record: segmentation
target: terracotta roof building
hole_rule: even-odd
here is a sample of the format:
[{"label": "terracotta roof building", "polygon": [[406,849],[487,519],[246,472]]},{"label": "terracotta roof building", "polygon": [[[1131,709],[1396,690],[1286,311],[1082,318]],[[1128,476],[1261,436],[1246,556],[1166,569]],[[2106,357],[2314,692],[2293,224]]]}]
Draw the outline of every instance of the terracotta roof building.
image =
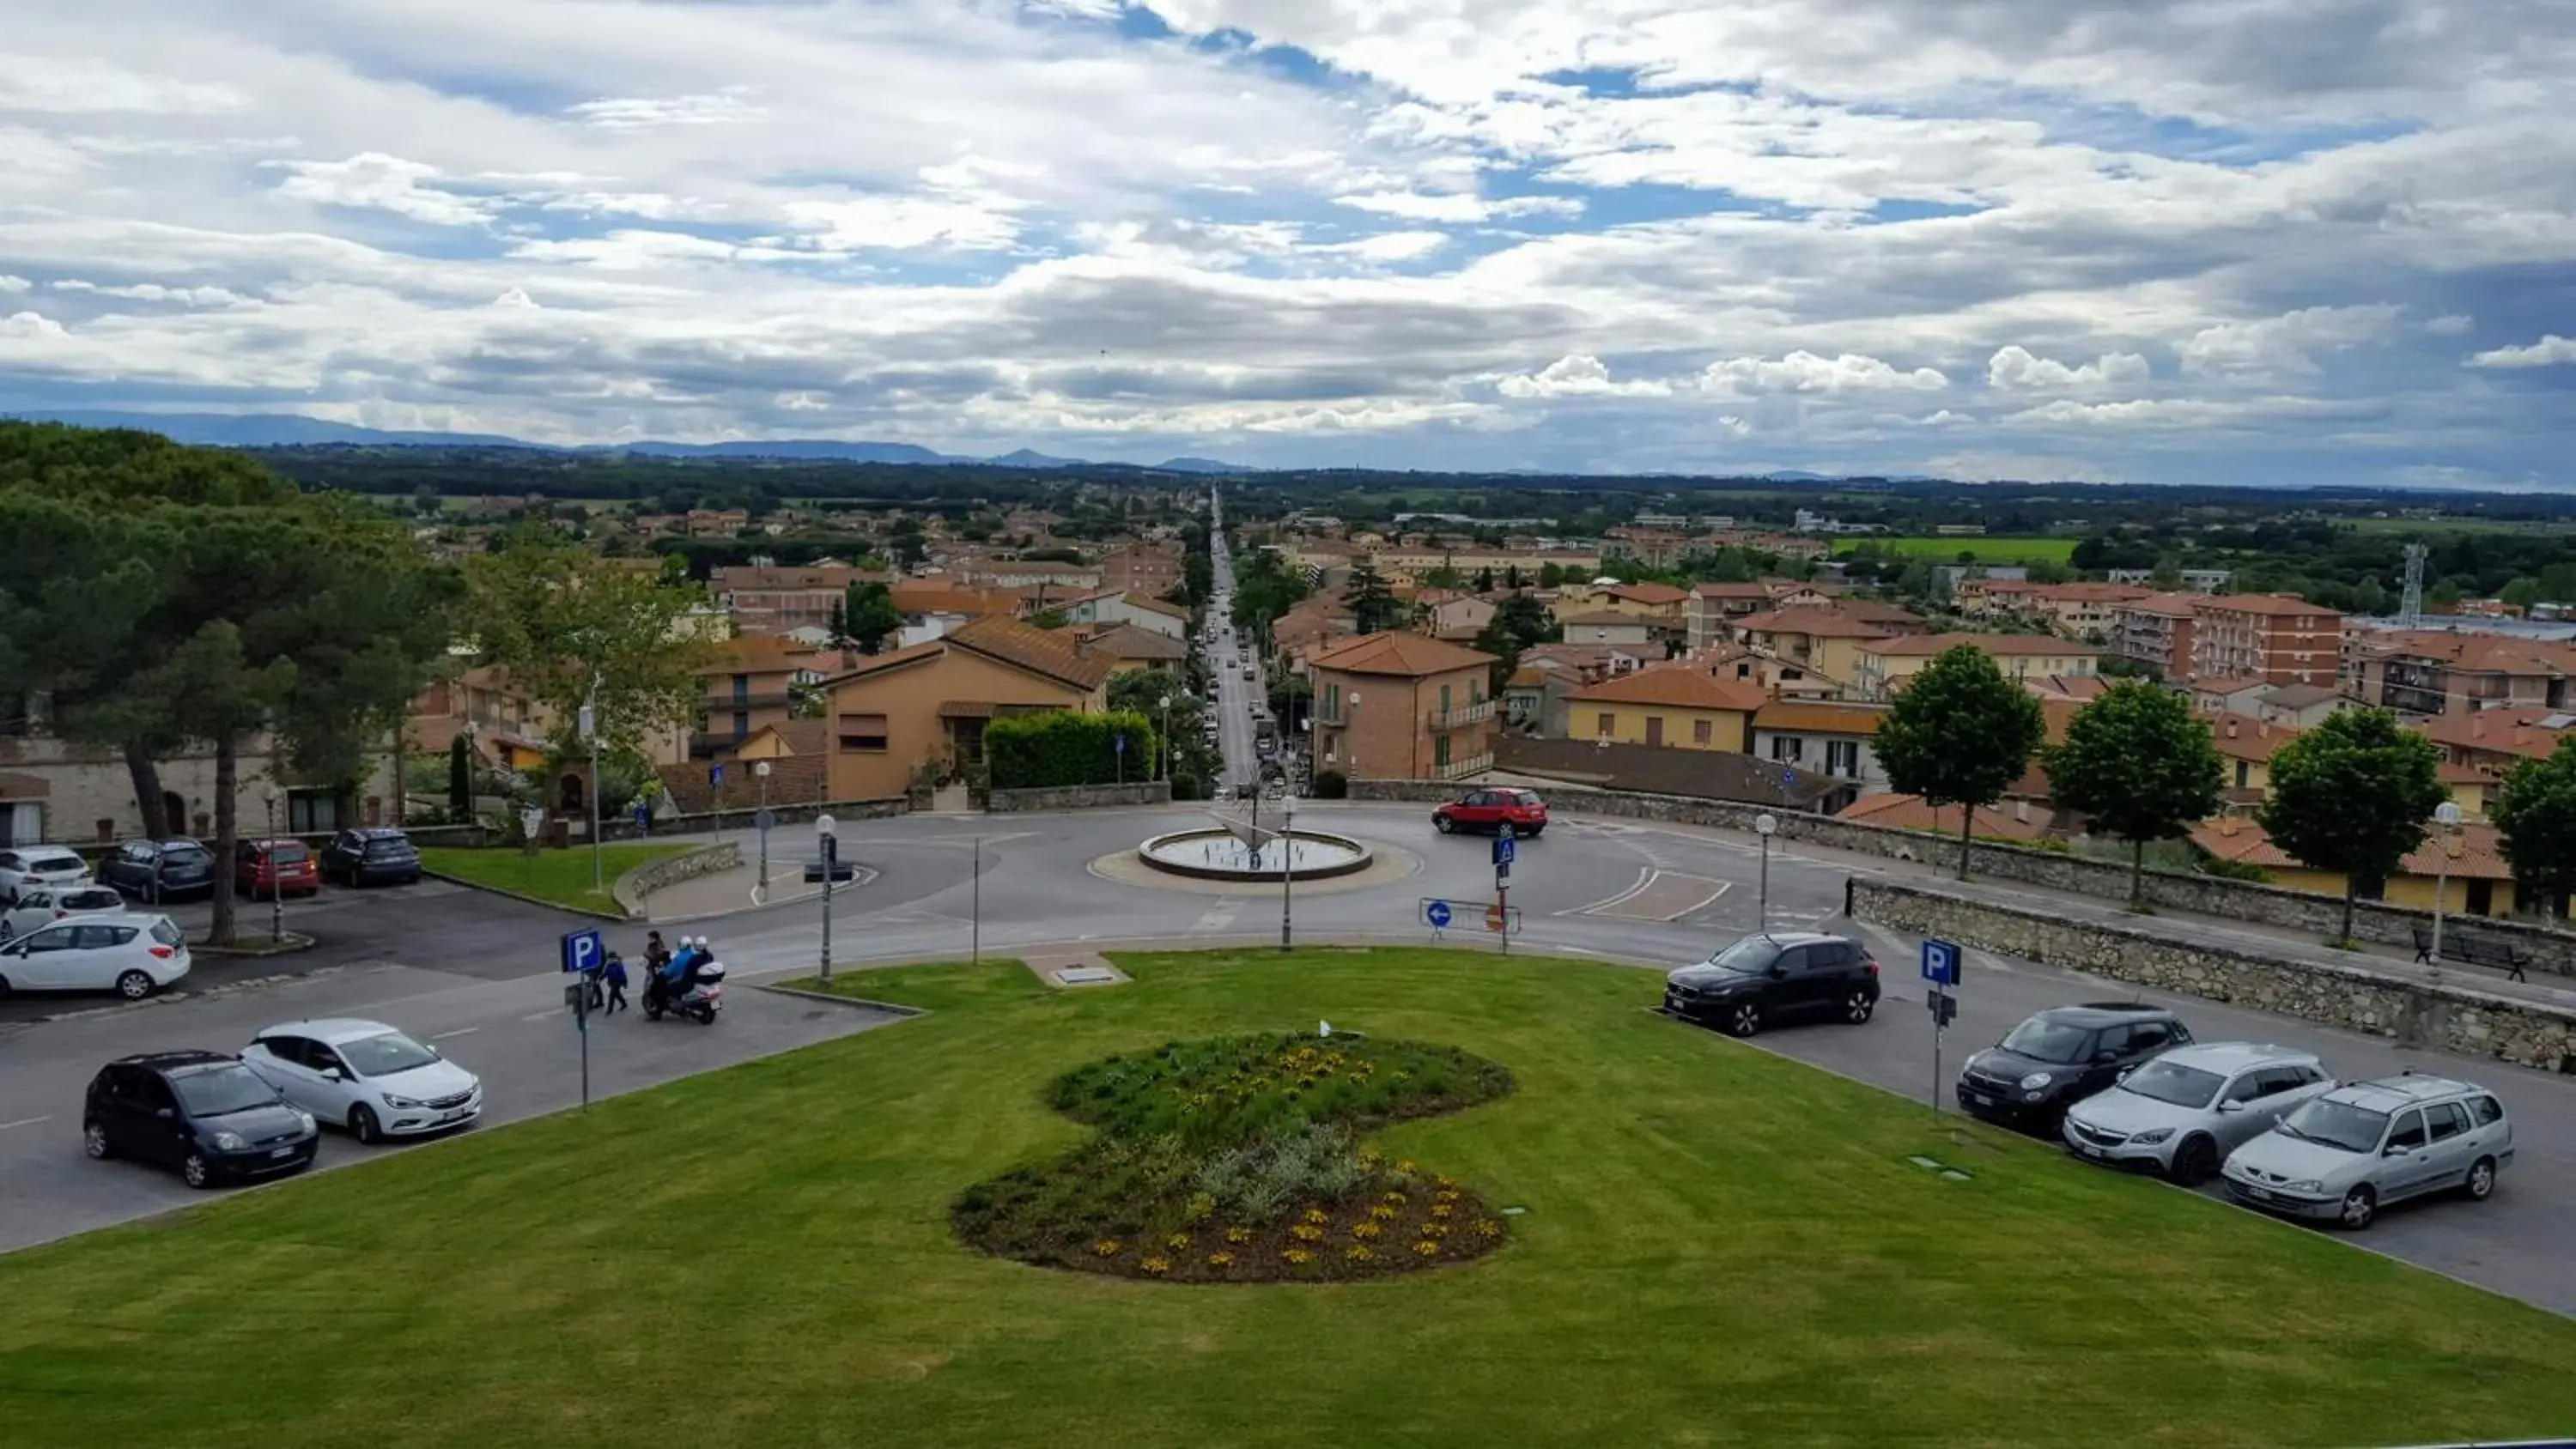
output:
[{"label": "terracotta roof building", "polygon": [[1315,710],[1313,720],[1315,769],[1339,771],[1352,778],[1461,779],[1490,767],[1498,701],[1487,693],[1494,656],[1412,632],[1387,631],[1360,637],[1308,658]]}]

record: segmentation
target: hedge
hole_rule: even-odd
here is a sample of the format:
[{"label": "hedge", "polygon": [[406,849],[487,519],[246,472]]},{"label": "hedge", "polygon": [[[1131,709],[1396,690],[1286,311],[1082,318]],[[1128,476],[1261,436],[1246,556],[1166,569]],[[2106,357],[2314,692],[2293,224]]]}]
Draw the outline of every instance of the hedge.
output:
[{"label": "hedge", "polygon": [[[1153,775],[1158,742],[1148,716],[1136,710],[1084,715],[1062,711],[995,719],[985,729],[983,740],[994,789],[1052,788],[1150,779]],[[1123,734],[1127,745],[1122,760],[1115,741]]]}]

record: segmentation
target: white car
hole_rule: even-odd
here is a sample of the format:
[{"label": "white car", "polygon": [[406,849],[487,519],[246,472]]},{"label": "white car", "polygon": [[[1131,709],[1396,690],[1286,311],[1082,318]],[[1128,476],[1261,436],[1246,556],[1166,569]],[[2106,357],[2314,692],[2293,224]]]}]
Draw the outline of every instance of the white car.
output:
[{"label": "white car", "polygon": [[184,934],[164,915],[121,913],[70,918],[36,928],[0,946],[0,997],[17,990],[112,990],[129,1000],[141,1000],[185,977],[192,965]]},{"label": "white car", "polygon": [[48,845],[0,848],[0,904],[14,902],[21,891],[34,886],[85,883],[93,878],[92,869],[82,857],[65,847]]},{"label": "white car", "polygon": [[358,1019],[312,1019],[281,1024],[259,1032],[241,1054],[243,1062],[291,1102],[324,1122],[343,1126],[361,1143],[462,1127],[478,1118],[484,1104],[478,1077],[384,1023]]},{"label": "white car", "polygon": [[70,884],[35,886],[20,890],[14,905],[0,906],[0,943],[42,926],[78,915],[122,914],[127,908],[124,898],[115,890],[88,881]]},{"label": "white car", "polygon": [[2196,1044],[2170,1050],[2122,1074],[2117,1084],[2068,1108],[2060,1131],[2070,1153],[2106,1165],[2157,1171],[2182,1184],[2196,1186],[2217,1173],[2229,1152],[2272,1128],[2289,1110],[2334,1088],[2334,1080],[2313,1054],[2274,1046],[2225,1042]]},{"label": "white car", "polygon": [[2499,1172],[2516,1155],[2511,1125],[2498,1097],[2475,1084],[2412,1072],[2347,1085],[2315,1098],[2228,1157],[2223,1168],[2225,1187],[2237,1200],[2279,1214],[2338,1222],[2347,1229],[2366,1229],[2385,1204],[2452,1189],[2479,1203],[2493,1194]]}]

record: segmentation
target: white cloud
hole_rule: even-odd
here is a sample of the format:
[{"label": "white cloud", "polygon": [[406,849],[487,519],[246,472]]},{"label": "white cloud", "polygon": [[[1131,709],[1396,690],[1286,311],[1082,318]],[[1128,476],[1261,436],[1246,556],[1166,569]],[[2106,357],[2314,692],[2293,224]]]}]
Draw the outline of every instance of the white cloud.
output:
[{"label": "white cloud", "polygon": [[568,108],[570,114],[592,125],[609,129],[638,129],[668,126],[724,124],[758,120],[767,113],[749,100],[750,88],[734,87],[718,93],[654,97],[610,97],[579,103]]},{"label": "white cloud", "polygon": [[1317,253],[1347,255],[1378,263],[1392,263],[1424,259],[1444,249],[1451,241],[1445,233],[1426,231],[1401,231],[1374,235],[1353,242],[1330,244],[1309,249]]},{"label": "white cloud", "polygon": [[173,288],[154,283],[104,285],[80,279],[63,279],[50,284],[55,290],[129,300],[176,303],[187,307],[236,307],[254,305],[254,300],[223,287],[209,286]]},{"label": "white cloud", "polygon": [[490,201],[425,185],[441,175],[437,167],[369,151],[342,161],[289,161],[278,164],[290,174],[276,189],[280,196],[330,206],[384,210],[418,221],[439,225],[470,226],[487,222],[493,208]]},{"label": "white cloud", "polygon": [[2519,346],[2506,346],[2474,354],[2464,362],[2469,367],[2485,369],[2523,369],[2576,363],[2576,339],[2552,333],[2531,344]]},{"label": "white cloud", "polygon": [[1452,223],[1477,223],[1499,218],[1541,215],[1580,216],[1585,207],[1578,199],[1551,197],[1525,197],[1491,200],[1465,193],[1438,194],[1403,191],[1378,191],[1339,195],[1333,199],[1342,206],[1413,220]]},{"label": "white cloud", "polygon": [[1672,389],[1668,383],[1647,378],[1614,383],[1605,364],[1589,353],[1564,356],[1534,374],[1510,374],[1498,379],[1496,387],[1504,396],[1519,399],[1614,396],[1643,397],[1668,397]]},{"label": "white cloud", "polygon": [[245,102],[240,92],[230,86],[132,70],[97,56],[59,55],[10,55],[0,67],[0,111],[95,115],[109,113],[207,114],[239,109]]},{"label": "white cloud", "polygon": [[1754,357],[1727,358],[1707,365],[1700,377],[1701,390],[1720,396],[1767,393],[1833,393],[1888,390],[1940,390],[1949,384],[1943,372],[1927,366],[1903,371],[1875,357],[1845,353],[1831,359],[1805,350],[1794,350],[1777,360]]},{"label": "white cloud", "polygon": [[2430,335],[2448,337],[2465,335],[2474,327],[2474,319],[2464,314],[2446,314],[2429,319],[2424,325],[2424,331]]},{"label": "white cloud", "polygon": [[2186,372],[2256,380],[2314,376],[2320,369],[2311,352],[2342,350],[2387,338],[2403,309],[2388,303],[2341,307],[2314,307],[2255,321],[2222,323],[2200,329],[2176,348]]},{"label": "white cloud", "polygon": [[21,293],[31,289],[33,285],[28,279],[8,274],[0,274],[0,294],[13,293]]},{"label": "white cloud", "polygon": [[2150,369],[2145,357],[2130,352],[2104,353],[2093,362],[2073,365],[2034,354],[2014,343],[1996,351],[1988,361],[1987,378],[1989,387],[2005,391],[2092,390],[2133,388],[2150,380]]},{"label": "white cloud", "polygon": [[20,338],[45,339],[58,339],[66,336],[66,330],[59,322],[32,311],[21,311],[0,319],[0,339]]}]

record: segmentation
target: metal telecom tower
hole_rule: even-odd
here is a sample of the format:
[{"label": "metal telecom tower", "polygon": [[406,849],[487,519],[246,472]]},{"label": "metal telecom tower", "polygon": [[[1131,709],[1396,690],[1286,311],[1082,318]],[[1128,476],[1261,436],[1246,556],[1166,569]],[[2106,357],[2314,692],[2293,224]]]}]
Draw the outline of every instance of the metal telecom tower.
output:
[{"label": "metal telecom tower", "polygon": [[2401,627],[2414,628],[2420,625],[2423,601],[2423,576],[2427,547],[2419,542],[2405,545],[2403,589],[2398,621]]}]

